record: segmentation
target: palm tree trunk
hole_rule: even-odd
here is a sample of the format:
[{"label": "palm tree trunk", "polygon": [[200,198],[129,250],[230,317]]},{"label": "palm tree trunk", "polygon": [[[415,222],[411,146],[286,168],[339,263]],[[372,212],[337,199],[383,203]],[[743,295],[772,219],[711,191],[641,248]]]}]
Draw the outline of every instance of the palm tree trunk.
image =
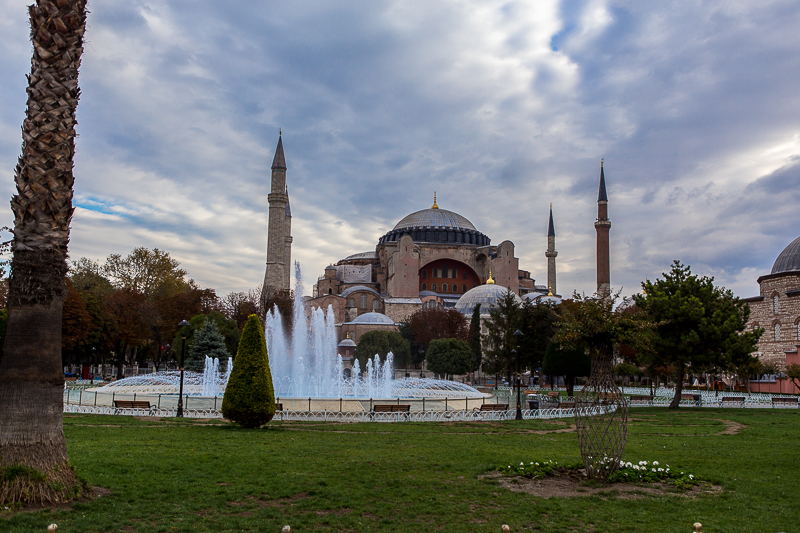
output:
[{"label": "palm tree trunk", "polygon": [[18,194],[12,198],[12,209],[15,215],[13,250],[9,286],[7,327],[0,369],[0,503],[21,502],[25,503],[62,502],[77,496],[83,487],[69,464],[62,424],[64,379],[61,364],[61,327],[65,285],[67,248],[72,208],[73,164],[76,112],[79,95],[78,76],[86,17],[86,0],[39,0],[29,8],[33,54],[27,92],[28,100],[23,130],[22,152],[15,173]]}]

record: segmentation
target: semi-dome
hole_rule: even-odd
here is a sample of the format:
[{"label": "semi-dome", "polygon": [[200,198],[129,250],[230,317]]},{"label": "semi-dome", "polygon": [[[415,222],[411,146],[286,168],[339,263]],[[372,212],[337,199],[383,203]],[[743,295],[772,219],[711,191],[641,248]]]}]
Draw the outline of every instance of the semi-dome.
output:
[{"label": "semi-dome", "polygon": [[777,274],[787,272],[800,272],[800,237],[791,242],[778,256],[772,268],[771,274]]},{"label": "semi-dome", "polygon": [[355,318],[351,323],[356,324],[381,324],[394,325],[395,323],[392,319],[385,315],[381,313],[373,312],[368,312],[370,313],[365,313]]},{"label": "semi-dome", "polygon": [[365,291],[372,293],[376,296],[380,297],[380,295],[375,289],[362,285],[358,285],[356,286],[350,287],[345,290],[339,295],[344,298],[348,298],[352,294],[356,292]]},{"label": "semi-dome", "polygon": [[[509,289],[505,287],[491,283],[488,283],[474,288],[463,294],[455,305],[455,309],[466,315],[471,315],[476,305],[480,302],[481,306],[480,311],[481,315],[488,315],[490,308],[494,307],[499,299],[506,295]],[[514,298],[517,303],[521,304],[522,300],[512,291]]]}]

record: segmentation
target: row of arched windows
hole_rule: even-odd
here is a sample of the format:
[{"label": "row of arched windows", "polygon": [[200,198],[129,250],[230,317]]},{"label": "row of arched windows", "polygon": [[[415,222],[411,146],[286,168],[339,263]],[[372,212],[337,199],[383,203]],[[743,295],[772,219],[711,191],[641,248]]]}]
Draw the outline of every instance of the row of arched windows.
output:
[{"label": "row of arched windows", "polygon": [[[779,342],[782,340],[781,331],[781,324],[777,321],[773,326],[773,334],[775,342]],[[800,342],[800,321],[796,326],[796,330],[795,332],[797,336],[796,339]],[[754,330],[759,327],[757,323],[753,327]]]},{"label": "row of arched windows", "polygon": [[[449,269],[446,264],[442,267],[435,267],[432,269],[431,276],[433,278],[451,278],[455,279],[458,278],[458,269],[454,267]],[[428,279],[428,269],[422,269],[421,274],[421,279]],[[469,279],[466,271],[462,272],[463,279]]]},{"label": "row of arched windows", "polygon": [[[455,293],[465,293],[468,291],[468,287],[465,283],[461,286],[461,290],[459,290],[459,285],[457,284],[448,285],[446,282],[441,285],[441,292],[444,293],[450,292]],[[434,282],[431,285],[431,291],[435,292],[439,292],[438,284]],[[422,283],[421,288],[422,292],[428,290],[427,283]]]}]

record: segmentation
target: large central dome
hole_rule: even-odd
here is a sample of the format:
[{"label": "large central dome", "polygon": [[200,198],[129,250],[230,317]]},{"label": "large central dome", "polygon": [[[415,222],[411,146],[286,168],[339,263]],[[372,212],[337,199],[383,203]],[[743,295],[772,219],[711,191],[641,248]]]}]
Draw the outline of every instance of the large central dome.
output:
[{"label": "large central dome", "polygon": [[406,216],[390,231],[380,239],[379,244],[398,241],[405,234],[410,235],[415,242],[444,243],[451,245],[469,245],[486,246],[490,245],[490,238],[478,231],[470,221],[457,213],[439,208],[434,199],[434,203],[431,208],[415,212]]},{"label": "large central dome", "polygon": [[450,211],[437,208],[432,208],[415,212],[408,215],[395,225],[394,230],[398,230],[414,228],[433,228],[456,229],[476,230],[473,224],[466,218],[456,213]]}]

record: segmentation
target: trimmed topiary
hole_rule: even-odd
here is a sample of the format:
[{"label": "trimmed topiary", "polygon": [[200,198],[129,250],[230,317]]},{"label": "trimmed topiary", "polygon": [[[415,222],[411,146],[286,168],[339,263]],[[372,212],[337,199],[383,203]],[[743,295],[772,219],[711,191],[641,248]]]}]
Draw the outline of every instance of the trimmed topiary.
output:
[{"label": "trimmed topiary", "polygon": [[225,392],[221,409],[224,417],[246,428],[257,428],[269,422],[275,414],[276,406],[264,332],[257,315],[250,315],[242,332],[235,361]]}]

